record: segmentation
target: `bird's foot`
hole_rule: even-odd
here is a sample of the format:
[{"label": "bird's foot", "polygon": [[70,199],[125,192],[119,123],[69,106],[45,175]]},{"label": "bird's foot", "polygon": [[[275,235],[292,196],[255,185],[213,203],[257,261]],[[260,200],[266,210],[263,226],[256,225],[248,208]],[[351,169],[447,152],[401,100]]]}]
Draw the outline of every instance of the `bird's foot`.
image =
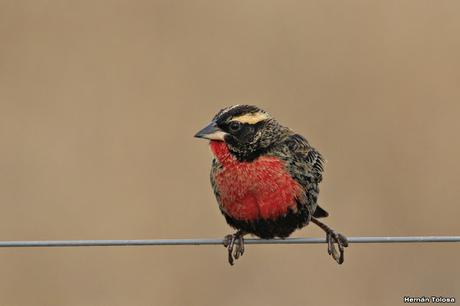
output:
[{"label": "bird's foot", "polygon": [[234,234],[231,234],[224,237],[223,243],[224,247],[226,247],[228,251],[228,261],[232,266],[234,263],[234,261],[244,254],[244,239],[243,237],[245,233],[241,231],[239,231]]},{"label": "bird's foot", "polygon": [[[316,218],[312,217],[311,221],[317,225],[326,232],[326,241],[328,245],[328,252],[334,259],[338,264],[342,264],[344,261],[344,248],[348,246],[348,242],[347,238],[343,235],[337,232],[325,224],[320,221]],[[337,244],[339,250],[338,252],[334,244]]]},{"label": "bird's foot", "polygon": [[[342,264],[344,261],[344,248],[348,246],[348,242],[347,238],[343,235],[339,233],[334,230],[331,230],[326,233],[326,239],[328,246],[328,254],[331,255],[338,264]],[[336,249],[335,244],[337,244],[339,250]]]}]

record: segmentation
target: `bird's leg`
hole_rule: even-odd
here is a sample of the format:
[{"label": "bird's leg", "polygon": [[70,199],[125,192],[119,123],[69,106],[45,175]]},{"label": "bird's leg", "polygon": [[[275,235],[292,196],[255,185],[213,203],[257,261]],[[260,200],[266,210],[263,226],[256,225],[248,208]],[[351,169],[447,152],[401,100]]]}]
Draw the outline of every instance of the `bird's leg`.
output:
[{"label": "bird's leg", "polygon": [[[348,241],[346,237],[332,229],[328,226],[312,216],[311,221],[317,225],[326,232],[326,239],[328,246],[328,253],[335,259],[338,264],[342,264],[344,261],[344,248],[348,246]],[[333,244],[335,243],[338,245],[339,253]]]},{"label": "bird's leg", "polygon": [[224,247],[226,247],[228,251],[228,260],[231,266],[232,264],[233,266],[235,260],[242,256],[244,252],[244,239],[243,237],[246,233],[240,230],[236,232],[236,233],[225,236],[223,241]]}]

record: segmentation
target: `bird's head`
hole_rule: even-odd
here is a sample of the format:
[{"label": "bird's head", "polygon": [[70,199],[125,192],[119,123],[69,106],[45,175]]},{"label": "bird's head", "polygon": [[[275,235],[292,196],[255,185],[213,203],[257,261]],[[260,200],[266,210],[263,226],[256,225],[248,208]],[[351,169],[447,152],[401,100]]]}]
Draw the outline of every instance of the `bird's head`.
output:
[{"label": "bird's head", "polygon": [[239,160],[244,161],[251,161],[267,151],[266,150],[282,136],[283,127],[265,111],[255,106],[249,105],[235,105],[223,109],[216,114],[210,124],[198,132],[195,137],[207,139],[214,141],[224,142],[233,156]]}]

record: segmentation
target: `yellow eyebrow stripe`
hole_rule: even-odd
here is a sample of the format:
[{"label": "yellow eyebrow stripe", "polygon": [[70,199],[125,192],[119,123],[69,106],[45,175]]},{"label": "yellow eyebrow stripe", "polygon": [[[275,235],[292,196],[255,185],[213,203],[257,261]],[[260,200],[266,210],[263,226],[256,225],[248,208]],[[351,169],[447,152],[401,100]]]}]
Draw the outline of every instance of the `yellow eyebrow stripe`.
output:
[{"label": "yellow eyebrow stripe", "polygon": [[237,121],[243,123],[251,124],[255,124],[259,122],[270,118],[270,116],[266,113],[262,112],[259,112],[255,113],[250,113],[238,116],[231,119],[231,121]]}]

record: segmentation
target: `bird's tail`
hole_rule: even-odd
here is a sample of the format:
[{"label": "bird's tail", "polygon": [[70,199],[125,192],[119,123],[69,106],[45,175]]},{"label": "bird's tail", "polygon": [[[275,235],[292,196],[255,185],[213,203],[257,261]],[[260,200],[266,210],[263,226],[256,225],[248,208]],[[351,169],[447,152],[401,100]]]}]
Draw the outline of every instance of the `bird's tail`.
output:
[{"label": "bird's tail", "polygon": [[315,212],[313,213],[313,217],[317,218],[321,218],[328,217],[328,215],[329,215],[327,211],[326,211],[318,205],[317,206]]}]

